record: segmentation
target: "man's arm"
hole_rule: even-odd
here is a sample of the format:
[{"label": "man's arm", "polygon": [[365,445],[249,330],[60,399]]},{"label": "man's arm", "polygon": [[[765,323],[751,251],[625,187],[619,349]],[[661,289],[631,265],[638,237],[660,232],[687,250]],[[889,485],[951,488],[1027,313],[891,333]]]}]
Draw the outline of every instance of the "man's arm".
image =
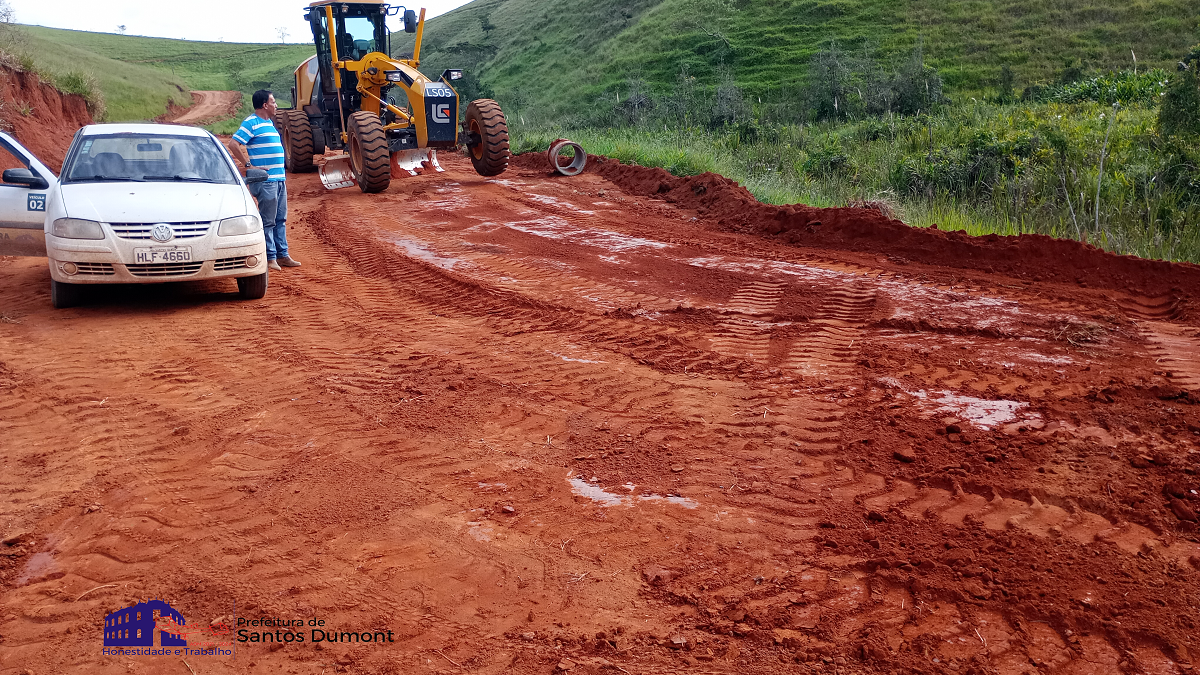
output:
[{"label": "man's arm", "polygon": [[245,176],[246,166],[250,161],[247,149],[242,143],[235,139],[232,139],[228,146],[235,160],[238,164],[238,168],[242,175]]}]

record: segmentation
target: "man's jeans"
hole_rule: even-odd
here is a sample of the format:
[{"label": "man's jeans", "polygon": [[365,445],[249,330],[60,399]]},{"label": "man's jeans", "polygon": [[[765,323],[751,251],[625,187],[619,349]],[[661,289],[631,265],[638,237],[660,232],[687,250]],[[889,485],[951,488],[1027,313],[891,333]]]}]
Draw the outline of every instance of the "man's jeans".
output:
[{"label": "man's jeans", "polygon": [[286,186],[284,181],[267,181],[259,183],[252,183],[247,186],[252,195],[257,199],[265,237],[268,261],[289,257],[285,227],[287,208]]}]

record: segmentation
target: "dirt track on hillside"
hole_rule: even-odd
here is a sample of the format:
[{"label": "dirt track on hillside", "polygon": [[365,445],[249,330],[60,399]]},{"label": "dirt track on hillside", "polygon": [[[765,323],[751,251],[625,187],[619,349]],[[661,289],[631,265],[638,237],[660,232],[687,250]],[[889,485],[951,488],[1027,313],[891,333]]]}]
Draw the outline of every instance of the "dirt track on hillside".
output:
[{"label": "dirt track on hillside", "polygon": [[[0,672],[595,673],[1184,673],[1199,658],[1200,554],[1195,517],[1200,487],[1200,342],[1191,298],[1147,272],[1145,293],[1107,289],[1102,266],[1081,285],[985,271],[958,258],[939,268],[907,255],[804,247],[813,217],[764,237],[691,208],[702,178],[645,190],[647,171],[606,169],[625,189],[593,172],[573,178],[549,177],[538,157],[524,158],[498,179],[480,179],[460,157],[442,157],[447,173],[396,181],[385,194],[326,193],[312,174],[290,181],[291,251],[305,266],[274,274],[264,301],[239,302],[232,282],[104,290],[85,308],[52,311],[44,259],[0,259],[0,438],[4,447],[0,515]],[[155,596],[167,600],[200,629],[233,617],[321,620],[342,630],[395,632],[383,645],[242,644],[225,657],[101,656],[104,614]]]},{"label": "dirt track on hillside", "polygon": [[188,108],[180,108],[170,104],[168,113],[160,117],[157,121],[189,125],[201,125],[229,118],[237,115],[240,109],[242,97],[241,92],[233,91],[190,91],[193,102],[192,106]]}]

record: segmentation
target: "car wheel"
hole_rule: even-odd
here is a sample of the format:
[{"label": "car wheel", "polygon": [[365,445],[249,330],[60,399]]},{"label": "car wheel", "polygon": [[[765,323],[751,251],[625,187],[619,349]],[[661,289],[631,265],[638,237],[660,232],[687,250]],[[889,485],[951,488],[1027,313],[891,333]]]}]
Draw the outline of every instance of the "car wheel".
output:
[{"label": "car wheel", "polygon": [[248,277],[241,277],[236,279],[239,291],[243,299],[251,300],[256,299],[260,299],[264,297],[268,286],[268,272],[257,275]]},{"label": "car wheel", "polygon": [[75,306],[81,303],[83,291],[82,287],[78,285],[61,282],[51,279],[51,299],[52,305],[56,308],[67,308]]}]

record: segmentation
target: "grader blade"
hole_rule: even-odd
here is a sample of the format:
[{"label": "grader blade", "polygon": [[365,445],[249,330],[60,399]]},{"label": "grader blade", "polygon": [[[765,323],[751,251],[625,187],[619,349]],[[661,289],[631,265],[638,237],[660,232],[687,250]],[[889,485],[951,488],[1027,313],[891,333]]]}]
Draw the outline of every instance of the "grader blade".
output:
[{"label": "grader blade", "polygon": [[324,186],[330,190],[355,186],[356,182],[350,161],[350,155],[344,154],[333,155],[323,158],[319,170],[319,176]]},{"label": "grader blade", "polygon": [[415,176],[421,173],[434,172],[445,172],[438,161],[436,150],[430,149],[412,149],[393,152],[390,157],[391,177],[400,178],[407,176]]}]

